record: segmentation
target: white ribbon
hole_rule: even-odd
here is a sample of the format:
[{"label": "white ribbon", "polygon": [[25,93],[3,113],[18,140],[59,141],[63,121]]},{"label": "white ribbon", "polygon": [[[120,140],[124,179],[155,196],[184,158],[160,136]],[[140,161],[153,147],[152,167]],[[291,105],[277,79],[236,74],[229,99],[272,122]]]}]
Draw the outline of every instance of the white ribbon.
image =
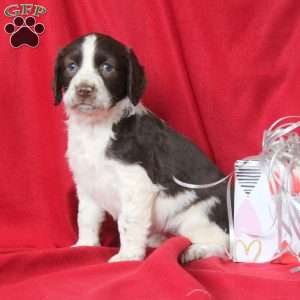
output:
[{"label": "white ribbon", "polygon": [[183,187],[184,187],[192,189],[204,189],[208,188],[213,187],[225,181],[229,178],[231,177],[232,173],[231,173],[225,177],[220,179],[220,180],[210,183],[206,184],[193,184],[184,182],[178,179],[174,176],[173,177],[174,182]]}]

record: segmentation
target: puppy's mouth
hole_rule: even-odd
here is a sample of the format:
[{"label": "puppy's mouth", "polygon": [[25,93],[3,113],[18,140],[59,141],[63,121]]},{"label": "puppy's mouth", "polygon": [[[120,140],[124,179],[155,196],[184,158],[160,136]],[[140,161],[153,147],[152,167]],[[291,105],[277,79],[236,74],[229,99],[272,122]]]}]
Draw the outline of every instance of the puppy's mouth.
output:
[{"label": "puppy's mouth", "polygon": [[75,104],[74,108],[79,111],[84,113],[88,113],[93,112],[98,109],[100,108],[95,106],[95,105],[83,103],[81,103],[76,105]]},{"label": "puppy's mouth", "polygon": [[101,114],[108,111],[109,109],[102,101],[95,99],[91,98],[81,99],[75,98],[71,101],[71,104],[70,108],[75,112],[90,115],[98,114],[100,113]]}]

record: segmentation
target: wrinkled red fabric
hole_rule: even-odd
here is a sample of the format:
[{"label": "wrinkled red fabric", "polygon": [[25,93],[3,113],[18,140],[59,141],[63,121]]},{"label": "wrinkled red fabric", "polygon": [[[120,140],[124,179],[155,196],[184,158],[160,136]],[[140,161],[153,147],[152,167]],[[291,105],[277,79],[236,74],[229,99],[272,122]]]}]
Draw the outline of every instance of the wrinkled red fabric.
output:
[{"label": "wrinkled red fabric", "polygon": [[160,248],[151,252],[143,262],[106,263],[109,257],[116,253],[118,244],[115,223],[107,222],[103,230],[103,247],[90,247],[70,248],[77,238],[76,215],[77,200],[75,190],[65,157],[66,141],[63,107],[54,107],[51,86],[53,67],[57,51],[78,36],[90,32],[100,32],[108,34],[132,47],[147,70],[148,85],[143,102],[173,127],[193,140],[226,173],[232,171],[234,160],[260,152],[262,131],[280,116],[300,114],[300,86],[299,82],[300,62],[300,2],[289,0],[264,1],[208,0],[173,1],[155,0],[60,1],[56,0],[28,1],[46,7],[47,13],[35,18],[46,27],[40,37],[40,45],[35,48],[24,46],[12,48],[9,42],[10,35],[3,30],[5,25],[14,19],[3,14],[4,9],[15,1],[2,0],[0,22],[0,89],[1,95],[0,120],[1,136],[0,159],[0,300],[81,299],[156,299],[160,300],[195,299],[298,299],[300,292],[300,274],[290,272],[290,265],[255,264],[239,264],[214,258],[199,260],[182,267],[176,262],[180,252],[190,244],[183,238],[173,238],[164,243]]}]

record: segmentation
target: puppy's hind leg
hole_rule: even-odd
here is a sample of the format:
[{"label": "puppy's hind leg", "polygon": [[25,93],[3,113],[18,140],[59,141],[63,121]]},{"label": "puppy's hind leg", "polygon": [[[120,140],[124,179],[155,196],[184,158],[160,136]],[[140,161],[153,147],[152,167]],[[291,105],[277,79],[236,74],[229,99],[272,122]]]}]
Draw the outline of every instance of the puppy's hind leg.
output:
[{"label": "puppy's hind leg", "polygon": [[228,246],[228,236],[215,222],[211,222],[208,217],[208,214],[212,206],[219,200],[215,198],[211,198],[197,203],[179,215],[180,221],[180,225],[178,229],[179,234],[188,238],[193,244],[182,254],[180,259],[182,263],[187,263],[193,260],[213,256],[226,257],[226,249]]}]

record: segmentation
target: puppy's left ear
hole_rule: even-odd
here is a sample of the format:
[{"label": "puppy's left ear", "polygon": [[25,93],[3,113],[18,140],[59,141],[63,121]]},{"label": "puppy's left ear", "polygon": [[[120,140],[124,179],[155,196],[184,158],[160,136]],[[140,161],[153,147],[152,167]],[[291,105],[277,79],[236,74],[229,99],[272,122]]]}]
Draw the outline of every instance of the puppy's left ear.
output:
[{"label": "puppy's left ear", "polygon": [[54,103],[55,105],[59,105],[62,99],[63,80],[62,75],[63,70],[62,69],[62,54],[60,51],[57,56],[54,70],[54,74],[53,87],[52,85],[55,98],[55,102]]},{"label": "puppy's left ear", "polygon": [[146,82],[144,70],[143,66],[140,65],[136,56],[132,50],[128,48],[127,50],[128,64],[128,71],[127,90],[128,96],[131,101],[134,105],[137,105],[144,92],[145,86],[146,86]]}]

